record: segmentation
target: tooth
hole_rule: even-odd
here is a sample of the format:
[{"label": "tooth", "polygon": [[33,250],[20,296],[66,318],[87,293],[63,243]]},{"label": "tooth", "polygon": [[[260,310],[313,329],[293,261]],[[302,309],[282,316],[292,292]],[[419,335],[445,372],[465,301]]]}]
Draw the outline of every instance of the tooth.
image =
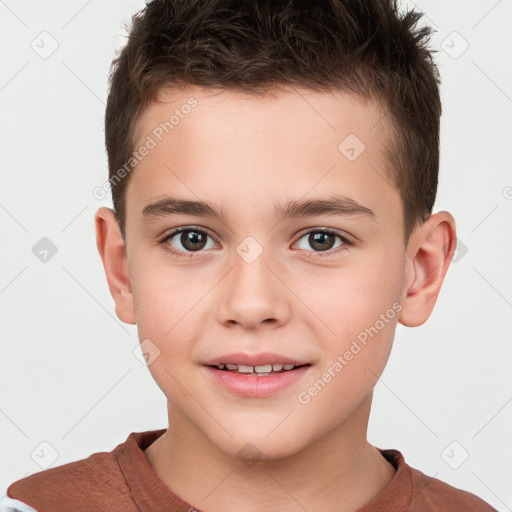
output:
[{"label": "tooth", "polygon": [[281,371],[283,368],[283,364],[274,364],[272,365],[273,371]]},{"label": "tooth", "polygon": [[238,365],[238,371],[241,373],[253,373],[254,371],[254,367],[252,366]]},{"label": "tooth", "polygon": [[293,364],[292,364],[284,364],[284,370],[290,370],[295,367],[294,366]]},{"label": "tooth", "polygon": [[256,366],[254,367],[256,372],[259,373],[268,373],[272,371],[272,366],[271,364],[267,364],[267,365]]},{"label": "tooth", "polygon": [[258,377],[265,376],[269,376],[273,374],[270,372],[268,373],[258,373],[254,374],[257,375]]},{"label": "tooth", "polygon": [[223,369],[224,368],[224,364],[218,364],[217,367],[219,369]]},{"label": "tooth", "polygon": [[237,365],[228,363],[228,364],[225,365],[228,370],[235,370],[237,369]]}]

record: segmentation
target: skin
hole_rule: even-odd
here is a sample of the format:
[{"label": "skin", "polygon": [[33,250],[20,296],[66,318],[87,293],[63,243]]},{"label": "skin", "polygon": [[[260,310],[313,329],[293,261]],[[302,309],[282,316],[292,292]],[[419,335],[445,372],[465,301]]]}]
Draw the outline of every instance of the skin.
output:
[{"label": "skin", "polygon": [[[388,120],[379,105],[342,92],[320,93],[297,89],[280,89],[261,98],[233,91],[192,88],[165,92],[138,120],[138,148],[157,125],[193,96],[199,103],[136,167],[127,186],[126,245],[112,211],[101,207],[96,214],[97,243],[119,319],[137,325],[140,340],[149,339],[161,352],[148,368],[168,400],[169,429],[144,452],[155,472],[176,494],[196,508],[211,511],[350,511],[364,506],[377,496],[394,477],[395,470],[366,438],[373,389],[390,355],[397,321],[408,326],[421,325],[430,316],[455,249],[455,222],[448,212],[435,213],[404,240],[401,196],[388,178],[390,165],[385,156]],[[269,350],[312,363],[304,378],[267,399],[234,396],[211,381],[201,363],[229,352],[255,353]],[[324,215],[302,218],[276,218],[274,206],[295,199],[326,198],[333,194],[342,195],[374,211],[374,215]],[[365,328],[372,326],[395,303],[401,310],[305,405],[297,397],[319,379]],[[229,221],[194,215],[173,215],[143,219],[144,207],[167,196],[212,202],[225,210]],[[199,226],[211,233],[202,249],[194,251],[181,244],[179,235],[165,242],[179,252],[192,254],[191,259],[177,258],[159,240],[179,226]],[[367,147],[355,161],[349,161],[337,148],[349,134],[355,134]],[[314,228],[333,228],[349,239],[349,245],[335,237],[318,249],[307,235]],[[236,249],[250,235],[264,251],[249,264]],[[262,457],[252,465],[237,452],[249,442]]]}]

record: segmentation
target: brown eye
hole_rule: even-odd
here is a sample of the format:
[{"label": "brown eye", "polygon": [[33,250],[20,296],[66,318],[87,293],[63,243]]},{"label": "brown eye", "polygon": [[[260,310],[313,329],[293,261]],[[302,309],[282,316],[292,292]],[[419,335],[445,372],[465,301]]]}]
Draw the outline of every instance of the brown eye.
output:
[{"label": "brown eye", "polygon": [[[349,240],[337,232],[330,230],[322,230],[318,229],[310,231],[302,236],[299,240],[298,243],[300,249],[309,250],[312,248],[314,252],[326,252],[339,247],[350,244]],[[301,247],[300,245],[301,240],[306,240],[306,243],[303,243]],[[341,241],[336,245],[336,239]]]},{"label": "brown eye", "polygon": [[204,248],[206,241],[207,236],[204,234],[197,231],[183,231],[180,235],[180,242],[185,249],[192,251],[200,250]]},{"label": "brown eye", "polygon": [[170,246],[171,249],[175,252],[197,252],[207,248],[210,248],[214,245],[213,240],[209,247],[208,244],[208,239],[211,238],[205,231],[195,228],[181,228],[174,231],[165,238],[162,242]]},{"label": "brown eye", "polygon": [[321,232],[316,232],[308,234],[308,242],[314,249],[322,251],[326,250],[330,250],[333,246],[335,242],[335,238],[332,234]]}]

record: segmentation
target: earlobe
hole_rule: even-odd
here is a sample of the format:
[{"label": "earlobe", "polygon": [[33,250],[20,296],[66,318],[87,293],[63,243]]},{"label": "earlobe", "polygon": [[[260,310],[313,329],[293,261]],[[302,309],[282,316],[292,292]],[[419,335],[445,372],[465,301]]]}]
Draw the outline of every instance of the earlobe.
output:
[{"label": "earlobe", "polygon": [[102,260],[109,288],[115,303],[115,307],[116,313],[120,320],[129,324],[135,324],[135,316],[133,304],[133,297],[131,283],[129,278],[127,257],[126,250],[119,225],[112,210],[103,206],[96,213],[95,217],[96,239],[97,247]]},{"label": "earlobe", "polygon": [[447,212],[440,212],[433,215],[419,227],[415,231],[411,236],[407,247],[406,266],[404,277],[402,300],[403,308],[399,317],[400,323],[410,327],[418,326],[424,323],[429,317],[437,300],[443,281],[456,248],[456,233],[455,222],[451,214]]}]

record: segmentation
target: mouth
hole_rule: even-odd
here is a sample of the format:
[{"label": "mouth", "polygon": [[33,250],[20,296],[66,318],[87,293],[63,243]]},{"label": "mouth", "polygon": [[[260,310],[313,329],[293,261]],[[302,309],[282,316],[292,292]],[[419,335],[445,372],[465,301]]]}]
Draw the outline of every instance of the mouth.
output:
[{"label": "mouth", "polygon": [[296,365],[288,363],[269,363],[261,365],[257,365],[253,366],[247,365],[228,363],[219,363],[215,365],[206,365],[211,368],[219,370],[223,372],[227,372],[240,375],[250,375],[260,377],[265,377],[292,371],[306,366],[310,366],[310,363]]},{"label": "mouth", "polygon": [[202,365],[208,377],[215,385],[213,389],[219,389],[223,392],[247,398],[265,398],[275,395],[287,388],[291,390],[294,384],[303,378],[309,371],[312,363],[295,363],[289,360],[285,362],[276,362],[252,365],[246,364],[237,364],[233,362],[212,362]]}]

